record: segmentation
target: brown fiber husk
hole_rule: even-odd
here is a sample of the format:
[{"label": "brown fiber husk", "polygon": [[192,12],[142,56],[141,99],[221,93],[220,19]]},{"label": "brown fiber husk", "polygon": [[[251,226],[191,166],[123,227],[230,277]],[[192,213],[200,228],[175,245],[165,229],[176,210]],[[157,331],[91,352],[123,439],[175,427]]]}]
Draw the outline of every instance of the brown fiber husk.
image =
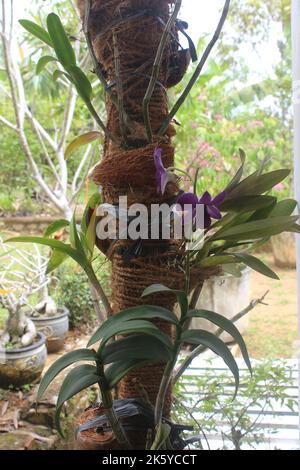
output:
[{"label": "brown fiber husk", "polygon": [[[102,160],[94,171],[93,180],[102,187],[104,203],[117,204],[119,196],[128,196],[128,204],[143,203],[149,206],[153,203],[164,202],[177,193],[178,189],[176,185],[168,185],[167,192],[163,197],[158,194],[153,157],[154,149],[158,146],[163,148],[163,162],[166,168],[174,165],[174,150],[171,139],[175,132],[173,126],[169,126],[164,136],[158,137],[157,133],[168,113],[167,88],[182,76],[179,66],[181,60],[177,40],[178,34],[177,27],[174,26],[165,50],[157,81],[149,107],[149,112],[153,135],[153,144],[147,142],[142,109],[143,99],[147,90],[154,61],[162,34],[170,13],[170,8],[175,2],[168,0],[93,0],[91,16],[90,30],[96,56],[112,93],[121,92],[123,104],[123,113],[119,113],[109,94],[106,94],[107,128],[114,134],[119,143],[113,143],[106,137]],[[111,302],[115,314],[128,307],[150,302],[173,310],[175,299],[173,295],[158,295],[145,299],[140,298],[144,288],[154,283],[161,283],[176,289],[184,289],[184,274],[179,261],[179,250],[177,245],[171,240],[148,243],[145,251],[140,256],[129,263],[124,261],[121,251],[131,242],[120,242],[109,252],[112,265],[112,291]],[[152,403],[155,402],[164,368],[164,365],[153,365],[132,372],[123,379],[119,387],[119,398],[138,397],[137,384],[145,389]],[[170,325],[159,321],[158,327],[171,337],[172,329]],[[172,398],[170,389],[166,398],[165,416],[169,415]],[[208,271],[196,272],[194,286],[197,279],[209,276]],[[79,0],[81,15],[84,19],[84,0]],[[101,247],[106,253],[109,247],[101,242]]]}]

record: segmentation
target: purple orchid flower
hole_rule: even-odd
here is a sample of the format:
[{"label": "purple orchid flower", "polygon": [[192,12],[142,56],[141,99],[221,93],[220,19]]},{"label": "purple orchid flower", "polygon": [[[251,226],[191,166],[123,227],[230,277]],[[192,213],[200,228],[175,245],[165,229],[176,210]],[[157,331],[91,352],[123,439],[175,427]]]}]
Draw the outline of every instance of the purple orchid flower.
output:
[{"label": "purple orchid flower", "polygon": [[[205,229],[210,227],[213,219],[220,220],[222,216],[218,208],[224,201],[226,196],[226,192],[224,191],[219,194],[213,199],[210,194],[207,190],[199,199],[195,193],[184,193],[178,198],[177,203],[181,212],[184,211],[184,224],[189,223],[190,221],[195,219],[197,210],[197,205],[204,205],[204,221],[203,226],[197,228]],[[191,209],[190,211],[186,211],[185,208],[188,204]]]},{"label": "purple orchid flower", "polygon": [[206,191],[199,200],[199,204],[204,204],[204,228],[210,228],[212,221],[212,219],[221,220],[222,216],[218,208],[224,201],[226,197],[226,190],[220,193],[213,199],[209,192]]},{"label": "purple orchid flower", "polygon": [[163,195],[165,191],[166,187],[169,182],[173,182],[177,181],[175,175],[171,172],[166,170],[162,162],[162,152],[163,152],[162,148],[157,148],[154,153],[154,161],[156,169],[157,191]]},{"label": "purple orchid flower", "polygon": [[197,196],[193,193],[182,193],[177,200],[177,203],[175,209],[175,213],[176,213],[182,217],[183,224],[186,225],[194,220],[196,216],[196,210],[197,204],[199,204],[199,200]]}]

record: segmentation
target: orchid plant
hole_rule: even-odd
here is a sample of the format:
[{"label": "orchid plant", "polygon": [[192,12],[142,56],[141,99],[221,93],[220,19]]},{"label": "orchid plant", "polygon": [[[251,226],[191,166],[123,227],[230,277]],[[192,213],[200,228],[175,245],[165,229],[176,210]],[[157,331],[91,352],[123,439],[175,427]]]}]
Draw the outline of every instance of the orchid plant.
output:
[{"label": "orchid plant", "polygon": [[[143,297],[168,293],[175,296],[180,307],[179,318],[173,311],[153,305],[145,305],[129,308],[113,316],[111,305],[97,277],[94,267],[96,238],[97,210],[102,201],[100,193],[95,194],[88,203],[80,226],[76,226],[75,215],[71,221],[59,220],[49,226],[43,237],[25,237],[11,238],[8,242],[25,242],[45,245],[53,249],[48,265],[48,272],[54,271],[69,256],[84,270],[97,296],[98,306],[105,311],[103,322],[92,336],[86,348],[70,352],[56,361],[47,371],[42,380],[38,394],[39,399],[57,375],[64,369],[81,361],[85,363],[72,368],[63,381],[57,401],[56,414],[57,429],[61,432],[60,417],[64,403],[78,393],[94,384],[98,384],[107,421],[122,449],[131,447],[126,428],[115,407],[113,391],[122,378],[132,370],[150,364],[165,363],[165,370],[152,414],[154,435],[150,449],[171,449],[173,445],[170,422],[163,416],[166,392],[171,385],[176,365],[184,344],[188,343],[195,346],[195,351],[204,346],[221,356],[233,375],[237,391],[239,384],[239,370],[231,351],[218,336],[204,330],[193,330],[189,328],[192,317],[204,318],[230,334],[238,344],[246,364],[251,372],[251,365],[244,340],[234,324],[217,312],[195,309],[201,290],[201,283],[196,287],[190,299],[190,273],[192,268],[202,269],[214,266],[224,270],[232,264],[240,266],[246,265],[267,276],[277,279],[277,275],[259,259],[250,254],[253,249],[268,240],[271,236],[285,231],[299,232],[298,217],[293,215],[297,202],[289,199],[278,202],[275,197],[268,195],[272,188],[283,181],[291,173],[285,169],[264,173],[262,169],[242,180],[245,163],[245,153],[240,151],[241,165],[231,182],[216,195],[212,196],[207,190],[202,195],[196,194],[197,180],[201,175],[200,169],[192,182],[194,192],[179,190],[174,205],[174,211],[184,211],[186,203],[192,207],[188,217],[193,221],[192,228],[196,232],[199,228],[203,230],[202,245],[187,248],[189,239],[182,239],[182,265],[177,268],[185,271],[186,279],[185,290],[172,290],[163,285],[151,285],[142,293]],[[30,22],[25,23],[26,29],[48,43],[54,50],[56,57],[50,59],[60,63],[56,76],[62,75],[73,84],[103,132],[108,132],[92,104],[92,87],[87,77],[76,64],[71,44],[58,17],[52,13],[47,20],[48,31]],[[153,157],[156,170],[157,189],[160,194],[164,194],[168,184],[178,180],[179,170],[164,167],[162,149],[158,146]],[[153,324],[152,319],[159,319],[172,324],[176,333],[174,339],[169,338]],[[55,233],[63,228],[69,229],[69,242],[54,239]],[[203,220],[199,227],[194,223],[198,205],[204,208]],[[180,375],[189,366],[189,359],[180,368]],[[97,349],[92,348],[96,343],[100,343]],[[166,123],[172,118],[172,112]]]},{"label": "orchid plant", "polygon": [[[151,305],[144,305],[127,309],[111,317],[111,307],[93,269],[94,253],[96,238],[97,208],[101,203],[101,193],[96,193],[87,205],[80,227],[76,225],[74,216],[72,221],[60,220],[48,227],[44,237],[22,237],[12,238],[7,242],[27,242],[45,245],[52,248],[52,255],[48,264],[48,272],[54,270],[69,256],[83,268],[98,295],[99,301],[106,313],[106,318],[91,338],[86,348],[66,354],[50,367],[42,380],[38,394],[38,400],[52,381],[63,369],[80,361],[89,361],[91,365],[80,365],[71,370],[63,382],[57,403],[56,424],[60,431],[60,415],[64,403],[85,388],[98,383],[107,418],[121,446],[130,448],[130,443],[113,405],[113,389],[130,370],[154,363],[165,363],[165,371],[155,406],[154,419],[156,434],[151,449],[173,448],[170,439],[171,426],[164,420],[163,412],[166,392],[171,383],[178,359],[184,343],[207,347],[222,357],[234,376],[236,389],[239,384],[239,372],[236,362],[229,349],[218,336],[203,330],[189,330],[190,319],[194,317],[205,318],[230,334],[240,347],[244,359],[251,372],[251,365],[244,340],[233,323],[217,312],[195,309],[195,299],[191,300],[188,281],[185,291],[174,291],[163,285],[152,285],[144,291],[143,296],[169,292],[175,296],[180,307],[180,318],[167,309]],[[279,170],[267,173],[257,172],[242,180],[245,156],[241,150],[241,165],[230,184],[215,197],[206,192],[200,197],[195,193],[179,191],[176,204],[182,207],[187,201],[194,209],[197,204],[204,205],[204,241],[200,249],[185,252],[184,259],[187,278],[192,266],[206,267],[221,266],[225,269],[230,264],[246,265],[271,278],[278,279],[277,275],[259,259],[250,254],[251,250],[268,240],[271,236],[284,231],[299,232],[298,216],[292,215],[296,207],[296,201],[289,199],[278,202],[275,197],[267,195],[272,188],[288,176],[289,170]],[[165,169],[162,162],[162,151],[156,150],[154,157],[159,192],[164,193],[166,185],[178,178],[174,170]],[[175,340],[171,340],[150,321],[155,318],[170,322],[176,330]],[[69,243],[56,240],[53,235],[64,226],[69,228]],[[186,359],[186,367],[181,367],[180,374],[184,373],[190,362]],[[99,341],[100,345],[97,350],[90,348]],[[88,212],[91,216],[87,219]]]}]

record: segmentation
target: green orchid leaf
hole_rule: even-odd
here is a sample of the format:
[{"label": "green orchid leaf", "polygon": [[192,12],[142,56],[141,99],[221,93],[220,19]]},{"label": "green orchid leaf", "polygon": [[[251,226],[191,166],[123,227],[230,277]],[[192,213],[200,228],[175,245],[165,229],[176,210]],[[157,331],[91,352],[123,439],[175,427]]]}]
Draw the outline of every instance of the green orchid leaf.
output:
[{"label": "green orchid leaf", "polygon": [[151,450],[165,450],[167,449],[166,442],[168,439],[170,435],[171,431],[171,427],[169,424],[160,422],[158,430],[155,439],[151,447]]},{"label": "green orchid leaf", "polygon": [[40,58],[36,66],[36,75],[39,75],[42,71],[48,64],[48,63],[53,62],[57,62],[57,59],[54,57],[48,55]]},{"label": "green orchid leaf", "polygon": [[236,326],[229,320],[223,316],[215,312],[210,311],[206,310],[189,310],[187,318],[202,318],[207,320],[214,324],[231,335],[239,346],[244,360],[250,372],[252,373],[252,369],[250,360],[245,342],[242,336]]},{"label": "green orchid leaf", "polygon": [[116,315],[108,319],[104,324],[100,326],[101,332],[105,336],[111,327],[116,324],[120,324],[120,322],[125,322],[133,320],[139,320],[160,319],[178,326],[179,322],[175,314],[169,310],[162,307],[150,305],[139,305],[141,306],[132,307],[124,310],[120,312]]},{"label": "green orchid leaf", "polygon": [[181,308],[181,312],[183,316],[185,315],[188,309],[188,299],[186,293],[183,291],[171,289],[161,284],[153,284],[145,289],[143,293],[142,292],[142,297],[145,297],[150,295],[154,295],[158,293],[165,293],[174,294],[177,298],[177,300]]},{"label": "green orchid leaf", "polygon": [[77,252],[83,254],[81,255],[85,255],[84,249],[78,234],[77,226],[76,221],[76,217],[75,212],[69,224],[70,232],[70,241],[71,245]]},{"label": "green orchid leaf", "polygon": [[244,196],[255,195],[263,194],[271,189],[283,180],[290,174],[290,170],[283,169],[277,170],[261,175],[256,172],[248,177],[242,181],[231,191],[227,197],[227,200]]},{"label": "green orchid leaf", "polygon": [[66,368],[75,363],[81,361],[97,361],[97,356],[95,352],[91,350],[87,349],[79,349],[68,353],[61,357],[51,365],[44,375],[39,386],[36,400],[39,401],[44,393],[55,378],[61,372]]},{"label": "green orchid leaf", "polygon": [[53,271],[59,267],[68,257],[68,255],[59,251],[55,250],[53,250],[51,254],[51,256],[48,262],[46,273],[47,274],[51,273]]},{"label": "green orchid leaf", "polygon": [[270,212],[270,217],[273,217],[288,216],[293,214],[297,206],[297,201],[293,199],[284,199],[286,200],[279,201],[273,209],[271,213]]},{"label": "green orchid leaf", "polygon": [[29,20],[23,19],[22,18],[19,22],[23,28],[36,37],[51,47],[53,47],[53,44],[50,36],[46,30],[37,24]]},{"label": "green orchid leaf", "polygon": [[87,347],[88,347],[101,340],[102,340],[102,346],[106,344],[104,343],[110,338],[117,335],[135,333],[149,335],[155,337],[163,343],[169,348],[172,349],[173,346],[168,336],[163,333],[152,323],[148,321],[142,320],[131,320],[129,321],[111,322],[107,325],[108,321],[103,324],[92,336],[88,343]]},{"label": "green orchid leaf", "polygon": [[236,395],[239,385],[239,370],[235,360],[232,354],[227,346],[217,337],[211,333],[204,330],[186,330],[181,336],[181,342],[186,343],[199,345],[203,345],[211,350],[216,354],[220,356],[231,371],[234,377],[235,381],[235,385],[236,389],[235,394]]},{"label": "green orchid leaf", "polygon": [[242,262],[254,270],[264,275],[273,279],[279,280],[279,276],[275,273],[259,259],[251,255],[244,253],[234,253],[234,256],[237,258]]},{"label": "green orchid leaf", "polygon": [[251,196],[243,196],[226,200],[218,208],[223,212],[246,212],[272,206],[272,204],[276,203],[276,198],[271,196],[265,196],[261,195],[255,196],[249,195]]},{"label": "green orchid leaf", "polygon": [[58,69],[54,71],[53,76],[53,80],[56,81],[61,77],[63,78],[67,78],[67,80],[73,84],[74,84],[72,77],[67,73],[61,70]]},{"label": "green orchid leaf", "polygon": [[90,266],[85,256],[73,249],[70,244],[65,244],[57,240],[41,237],[25,236],[23,237],[17,237],[11,238],[5,241],[7,243],[13,242],[20,243],[18,242],[27,243],[34,243],[46,246],[61,252],[72,258],[77,263],[88,273],[90,272]]},{"label": "green orchid leaf", "polygon": [[248,220],[248,222],[265,219],[269,217],[275,207],[276,207],[277,201],[276,197],[275,200],[271,205],[256,210]]},{"label": "green orchid leaf", "polygon": [[70,65],[76,65],[76,59],[74,51],[59,17],[54,13],[50,13],[47,18],[47,26],[50,37],[58,59],[65,68]]},{"label": "green orchid leaf", "polygon": [[246,159],[246,155],[245,152],[241,149],[239,149],[239,153],[241,161],[241,165],[237,172],[230,183],[229,184],[226,189],[226,192],[229,193],[237,186],[241,179],[243,174]]},{"label": "green orchid leaf", "polygon": [[286,231],[298,220],[297,216],[293,217],[289,216],[284,216],[280,217],[274,217],[256,221],[248,222],[228,228],[225,227],[218,231],[212,236],[210,240],[226,240],[226,239],[243,241],[241,240],[251,240],[268,237]]},{"label": "green orchid leaf", "polygon": [[76,88],[78,93],[81,97],[86,103],[90,103],[92,95],[92,86],[89,80],[86,75],[80,68],[75,65],[70,65],[66,67],[67,71],[72,78],[72,80]]},{"label": "green orchid leaf", "polygon": [[65,219],[61,219],[56,221],[55,221],[50,224],[49,225],[46,229],[44,233],[44,237],[49,237],[62,229],[68,226],[69,226],[69,221]]},{"label": "green orchid leaf", "polygon": [[58,432],[63,438],[63,433],[60,424],[60,416],[62,408],[64,403],[83,390],[84,390],[100,381],[101,379],[97,372],[97,367],[90,365],[80,365],[69,372],[64,381],[60,389],[60,390],[56,406],[55,420],[55,424]]},{"label": "green orchid leaf", "polygon": [[167,362],[172,358],[172,354],[169,348],[168,348],[159,340],[156,337],[144,335],[131,335],[129,336],[118,340],[106,345],[103,350],[101,356],[103,364],[107,364],[124,360],[134,360],[138,361],[143,360],[152,360],[153,363],[158,362],[162,363]]},{"label": "green orchid leaf", "polygon": [[105,377],[107,382],[110,389],[114,388],[120,381],[120,380],[132,370],[140,368],[145,366],[151,363],[151,361],[142,361],[138,362],[135,360],[125,360],[114,363],[107,368],[105,372]]},{"label": "green orchid leaf", "polygon": [[86,234],[82,234],[85,238],[87,247],[92,257],[96,240],[96,229],[97,215],[97,211],[95,208],[90,218],[89,224],[87,228]]},{"label": "green orchid leaf", "polygon": [[242,276],[243,270],[241,266],[242,265],[234,264],[226,264],[222,265],[222,270],[225,275],[227,274],[237,278],[241,278]]},{"label": "green orchid leaf", "polygon": [[65,160],[67,160],[72,154],[75,151],[79,148],[83,146],[87,145],[93,141],[101,139],[102,135],[100,132],[96,131],[93,131],[86,133],[79,136],[74,139],[67,147],[65,153]]},{"label": "green orchid leaf", "polygon": [[296,233],[300,233],[300,225],[298,224],[293,224],[290,228],[289,226],[288,232]]},{"label": "green orchid leaf", "polygon": [[225,264],[234,264],[238,262],[236,258],[234,256],[230,255],[221,255],[219,256],[211,256],[203,260],[200,264],[201,267],[206,267],[217,266]]},{"label": "green orchid leaf", "polygon": [[97,208],[100,204],[102,199],[101,195],[99,192],[95,192],[90,198],[84,210],[84,211],[81,222],[81,232],[85,234],[87,230],[87,223],[89,216],[90,212]]}]

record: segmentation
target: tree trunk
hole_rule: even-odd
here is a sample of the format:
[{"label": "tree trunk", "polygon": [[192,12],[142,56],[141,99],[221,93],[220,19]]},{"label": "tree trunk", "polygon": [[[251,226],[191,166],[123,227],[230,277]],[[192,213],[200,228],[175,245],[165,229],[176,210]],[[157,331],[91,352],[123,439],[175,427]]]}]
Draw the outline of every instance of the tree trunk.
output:
[{"label": "tree trunk", "polygon": [[[107,126],[110,132],[117,136],[120,143],[117,145],[106,138],[102,161],[94,170],[94,181],[103,188],[103,201],[118,206],[119,196],[127,196],[129,205],[133,203],[141,203],[149,207],[154,203],[161,203],[170,199],[177,191],[176,185],[168,185],[167,190],[163,197],[158,194],[153,156],[156,146],[163,148],[163,162],[166,167],[173,166],[174,148],[170,140],[175,133],[173,126],[169,126],[164,137],[157,138],[157,133],[168,113],[168,106],[166,88],[175,83],[180,69],[176,27],[173,28],[166,47],[157,83],[149,107],[151,123],[154,139],[150,145],[147,141],[142,110],[142,102],[147,89],[159,43],[170,14],[170,7],[175,1],[169,0],[93,0],[90,18],[89,30],[97,59],[114,96],[118,93],[122,97],[124,113],[128,125],[124,124],[110,94],[106,94]],[[159,305],[173,310],[175,299],[171,296],[154,296],[142,300],[141,295],[144,289],[154,283],[162,283],[171,288],[183,288],[183,273],[178,268],[178,249],[174,241],[153,241],[145,241],[142,253],[128,262],[124,257],[124,251],[133,243],[129,241],[120,241],[111,248],[109,244],[101,244],[102,252],[109,253],[112,264],[112,306],[115,314],[126,308],[144,303]],[[151,402],[155,403],[164,368],[164,365],[153,365],[135,371],[127,375],[122,381],[119,388],[119,397],[139,397],[141,388],[146,391]],[[169,324],[155,323],[171,337],[172,333]],[[172,396],[169,392],[166,402],[165,416],[169,414]],[[85,0],[78,0],[83,20],[85,9]]]}]

